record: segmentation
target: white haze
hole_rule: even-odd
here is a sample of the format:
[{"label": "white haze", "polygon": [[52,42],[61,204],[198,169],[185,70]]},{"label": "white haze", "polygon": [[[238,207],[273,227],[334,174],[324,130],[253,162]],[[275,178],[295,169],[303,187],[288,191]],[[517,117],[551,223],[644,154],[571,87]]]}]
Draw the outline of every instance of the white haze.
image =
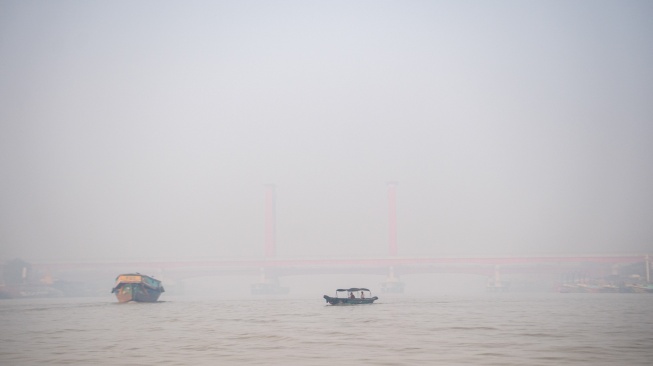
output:
[{"label": "white haze", "polygon": [[387,181],[397,181],[399,256],[554,255],[653,252],[653,4],[647,1],[21,1],[1,1],[0,6],[0,260],[19,257],[29,261],[177,260],[263,257],[265,183],[277,185],[277,257],[376,257],[388,255],[388,222]]}]

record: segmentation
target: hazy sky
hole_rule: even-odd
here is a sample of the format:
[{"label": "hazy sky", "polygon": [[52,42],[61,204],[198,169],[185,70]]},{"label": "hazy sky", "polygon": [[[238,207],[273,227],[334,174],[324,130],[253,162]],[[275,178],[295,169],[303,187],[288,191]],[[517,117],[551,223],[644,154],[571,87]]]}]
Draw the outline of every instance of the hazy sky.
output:
[{"label": "hazy sky", "polygon": [[398,231],[400,256],[634,253],[653,252],[653,7],[651,1],[4,1],[0,1],[0,260],[20,257],[28,261],[117,259],[121,260],[262,257],[264,239],[264,183],[277,184],[277,252],[280,257],[384,256],[388,251],[387,180],[398,180]]}]

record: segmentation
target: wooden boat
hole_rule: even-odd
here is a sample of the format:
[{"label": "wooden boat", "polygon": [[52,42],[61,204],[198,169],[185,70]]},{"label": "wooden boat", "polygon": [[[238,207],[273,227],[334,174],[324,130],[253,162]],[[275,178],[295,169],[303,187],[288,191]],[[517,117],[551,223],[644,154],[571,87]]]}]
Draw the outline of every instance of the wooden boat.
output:
[{"label": "wooden boat", "polygon": [[653,284],[649,283],[645,283],[647,284],[634,284],[630,286],[631,291],[637,293],[653,293]]},{"label": "wooden boat", "polygon": [[[327,303],[334,305],[343,305],[366,304],[370,304],[379,298],[375,296],[373,298],[370,290],[366,288],[351,288],[347,289],[336,289],[336,297],[331,297],[327,295],[323,296]],[[341,294],[345,296],[340,297]]]},{"label": "wooden boat", "polygon": [[142,302],[156,302],[158,299],[161,293],[165,291],[160,281],[149,276],[138,273],[131,274],[122,274],[117,276],[115,285],[112,290],[112,293],[115,293],[118,301],[122,303],[131,301]]}]

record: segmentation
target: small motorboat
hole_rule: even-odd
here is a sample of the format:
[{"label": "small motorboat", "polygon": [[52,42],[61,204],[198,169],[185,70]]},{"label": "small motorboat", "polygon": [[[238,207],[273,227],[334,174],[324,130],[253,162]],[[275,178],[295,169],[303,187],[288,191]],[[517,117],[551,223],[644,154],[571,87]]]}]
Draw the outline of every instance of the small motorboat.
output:
[{"label": "small motorboat", "polygon": [[336,289],[336,297],[331,297],[327,295],[323,296],[327,303],[334,305],[343,305],[366,304],[371,304],[379,298],[372,295],[370,290],[366,288],[350,288],[348,289]]}]

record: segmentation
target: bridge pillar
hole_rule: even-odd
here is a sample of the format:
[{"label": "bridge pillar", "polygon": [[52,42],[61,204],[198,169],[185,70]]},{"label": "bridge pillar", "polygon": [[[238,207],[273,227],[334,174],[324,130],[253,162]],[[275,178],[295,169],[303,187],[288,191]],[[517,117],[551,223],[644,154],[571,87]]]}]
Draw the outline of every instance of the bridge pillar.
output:
[{"label": "bridge pillar", "polygon": [[260,268],[260,278],[258,282],[251,285],[250,290],[252,295],[285,295],[289,293],[289,287],[281,287],[279,279],[277,275],[266,275],[264,268]]},{"label": "bridge pillar", "polygon": [[266,184],[265,187],[265,245],[264,249],[266,258],[273,258],[276,254],[276,188],[274,184]]},{"label": "bridge pillar", "polygon": [[387,277],[386,281],[382,282],[381,287],[382,285],[382,292],[387,293],[403,293],[405,285],[398,277],[399,276],[395,276],[394,267],[390,266],[389,269],[389,273]]},{"label": "bridge pillar", "polygon": [[507,290],[507,284],[503,281],[501,279],[500,271],[500,267],[499,265],[495,265],[493,278],[490,279],[488,285],[488,291],[497,292],[501,292]]},{"label": "bridge pillar", "polygon": [[389,256],[396,257],[398,253],[397,242],[396,202],[396,198],[397,182],[387,182],[388,191],[389,225]]}]

